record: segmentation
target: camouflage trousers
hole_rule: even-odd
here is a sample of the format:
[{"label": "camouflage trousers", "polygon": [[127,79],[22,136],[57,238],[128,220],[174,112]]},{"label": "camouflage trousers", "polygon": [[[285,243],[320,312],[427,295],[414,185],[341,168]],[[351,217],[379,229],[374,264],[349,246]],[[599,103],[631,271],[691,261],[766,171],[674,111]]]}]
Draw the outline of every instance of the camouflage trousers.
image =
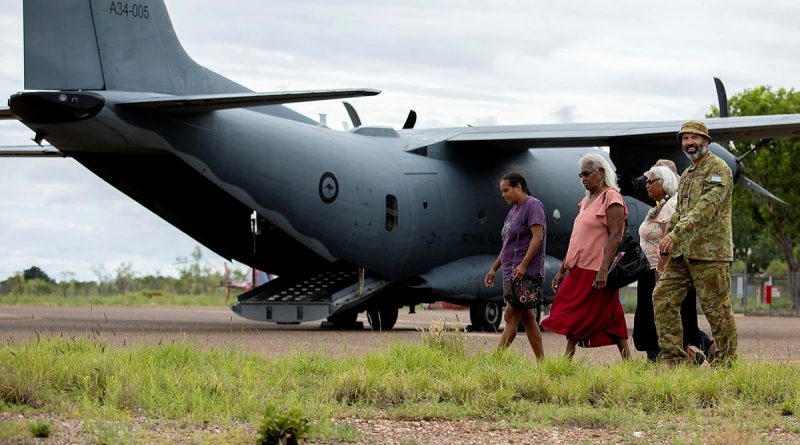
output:
[{"label": "camouflage trousers", "polygon": [[737,337],[735,322],[730,299],[730,262],[720,261],[689,260],[682,256],[669,259],[653,293],[653,303],[656,328],[659,340],[660,358],[668,362],[690,361],[683,347],[683,331],[680,313],[681,304],[689,289],[695,287],[700,305],[711,327],[712,334],[717,346],[717,357],[709,357],[709,361],[713,361],[719,364],[729,363],[736,357]]}]

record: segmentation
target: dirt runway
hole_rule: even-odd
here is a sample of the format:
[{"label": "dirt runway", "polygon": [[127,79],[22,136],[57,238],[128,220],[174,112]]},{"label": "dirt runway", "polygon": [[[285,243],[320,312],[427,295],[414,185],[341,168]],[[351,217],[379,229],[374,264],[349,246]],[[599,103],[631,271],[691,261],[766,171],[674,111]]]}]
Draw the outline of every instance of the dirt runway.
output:
[{"label": "dirt runway", "polygon": [[[444,310],[419,311],[413,315],[402,309],[395,330],[384,332],[372,332],[363,313],[359,319],[368,328],[348,331],[321,329],[319,321],[292,325],[280,325],[250,321],[239,317],[226,308],[149,307],[141,308],[115,307],[62,307],[0,306],[0,338],[7,342],[24,340],[39,335],[52,335],[69,337],[96,338],[110,345],[142,345],[185,341],[206,349],[238,348],[266,357],[280,356],[286,354],[316,352],[333,356],[356,354],[360,355],[383,349],[393,343],[416,343],[421,341],[420,329],[428,328],[435,320],[445,320],[449,323],[469,324],[469,312]],[[800,365],[800,318],[736,316],[739,339],[739,355],[745,359],[790,362]],[[620,359],[615,346],[589,349],[578,348],[576,358],[584,357],[592,363],[606,363]],[[493,350],[499,338],[499,333],[466,333],[468,347],[477,350]],[[565,343],[564,337],[553,333],[544,333],[546,355],[562,354]],[[519,335],[512,347],[533,358],[524,335]],[[705,318],[700,316],[700,327],[710,333]],[[629,335],[633,324],[632,315],[628,314]],[[637,356],[645,357],[643,353],[635,352]]]}]

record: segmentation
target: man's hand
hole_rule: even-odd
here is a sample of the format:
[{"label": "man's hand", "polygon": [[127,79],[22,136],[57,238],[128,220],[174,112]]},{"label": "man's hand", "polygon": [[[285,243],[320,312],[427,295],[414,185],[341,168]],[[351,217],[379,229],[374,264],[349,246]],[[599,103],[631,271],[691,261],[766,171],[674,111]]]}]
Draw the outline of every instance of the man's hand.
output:
[{"label": "man's hand", "polygon": [[668,235],[664,236],[659,245],[659,251],[662,256],[666,256],[670,254],[674,246],[673,239]]}]

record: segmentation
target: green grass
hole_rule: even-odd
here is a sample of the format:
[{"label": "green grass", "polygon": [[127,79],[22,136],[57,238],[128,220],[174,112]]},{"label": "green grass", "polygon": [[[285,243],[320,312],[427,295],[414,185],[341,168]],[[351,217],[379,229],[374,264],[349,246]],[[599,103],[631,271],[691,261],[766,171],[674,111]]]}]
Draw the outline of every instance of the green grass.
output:
[{"label": "green grass", "polygon": [[84,421],[82,430],[85,437],[89,443],[98,444],[105,444],[132,445],[137,443],[129,432],[126,424],[118,422],[109,422],[100,420]]},{"label": "green grass", "polygon": [[[471,352],[460,346],[460,341],[445,336],[460,336],[459,330],[435,334],[423,333],[420,345],[395,345],[362,357],[330,357],[319,354],[300,354],[270,360],[237,350],[203,351],[186,344],[123,348],[108,347],[96,341],[46,338],[0,348],[0,412],[53,412],[62,416],[118,422],[96,427],[87,433],[98,440],[119,443],[136,442],[124,426],[133,415],[154,419],[166,419],[190,424],[244,422],[255,430],[270,406],[280,411],[298,407],[297,415],[309,420],[312,439],[358,440],[358,431],[348,423],[335,420],[350,417],[477,419],[489,423],[504,421],[521,428],[601,428],[629,434],[646,428],[648,436],[678,443],[706,442],[707,437],[694,436],[696,428],[704,428],[722,441],[732,437],[759,442],[759,433],[773,430],[797,432],[800,407],[800,367],[779,363],[739,362],[727,370],[687,367],[661,368],[640,360],[601,366],[553,357],[538,363],[514,352]],[[674,441],[672,437],[689,437],[688,442]]]},{"label": "green grass", "polygon": [[11,438],[15,438],[30,437],[30,424],[20,420],[0,420],[0,442],[4,443],[9,442]]},{"label": "green grass", "polygon": [[[154,295],[138,292],[119,295],[65,296],[58,295],[0,295],[0,305],[64,306],[127,306],[131,307],[154,306],[188,306],[227,307],[224,294],[182,295],[174,295],[170,294]],[[236,301],[235,295],[231,295],[228,305]]]},{"label": "green grass", "polygon": [[47,438],[52,434],[53,430],[53,425],[50,420],[42,419],[32,421],[29,425],[29,429],[33,437],[40,438]]}]

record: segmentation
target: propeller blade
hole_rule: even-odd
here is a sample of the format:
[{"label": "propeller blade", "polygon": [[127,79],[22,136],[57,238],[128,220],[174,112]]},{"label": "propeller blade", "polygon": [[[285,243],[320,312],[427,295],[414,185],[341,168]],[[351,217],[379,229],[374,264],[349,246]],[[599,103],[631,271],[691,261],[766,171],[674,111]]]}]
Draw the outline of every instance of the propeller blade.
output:
[{"label": "propeller blade", "polygon": [[720,117],[724,118],[729,116],[729,112],[726,92],[722,81],[718,78],[714,76],[714,80],[718,99],[720,113]]},{"label": "propeller blade", "polygon": [[414,110],[410,110],[407,118],[402,128],[405,129],[413,129],[416,122],[417,116],[416,112]]},{"label": "propeller blade", "polygon": [[737,183],[749,189],[759,193],[783,204],[788,205],[787,203],[760,185],[754,182],[745,176],[743,175],[739,175],[736,180]]},{"label": "propeller blade", "polygon": [[355,109],[351,104],[347,102],[343,102],[343,103],[352,122],[354,128],[360,127],[362,124],[358,114]]},{"label": "propeller blade", "polygon": [[737,161],[740,162],[747,157],[747,156],[761,148],[762,148],[767,145],[773,140],[771,139],[761,139],[757,144],[752,147],[746,152],[737,158]]}]

